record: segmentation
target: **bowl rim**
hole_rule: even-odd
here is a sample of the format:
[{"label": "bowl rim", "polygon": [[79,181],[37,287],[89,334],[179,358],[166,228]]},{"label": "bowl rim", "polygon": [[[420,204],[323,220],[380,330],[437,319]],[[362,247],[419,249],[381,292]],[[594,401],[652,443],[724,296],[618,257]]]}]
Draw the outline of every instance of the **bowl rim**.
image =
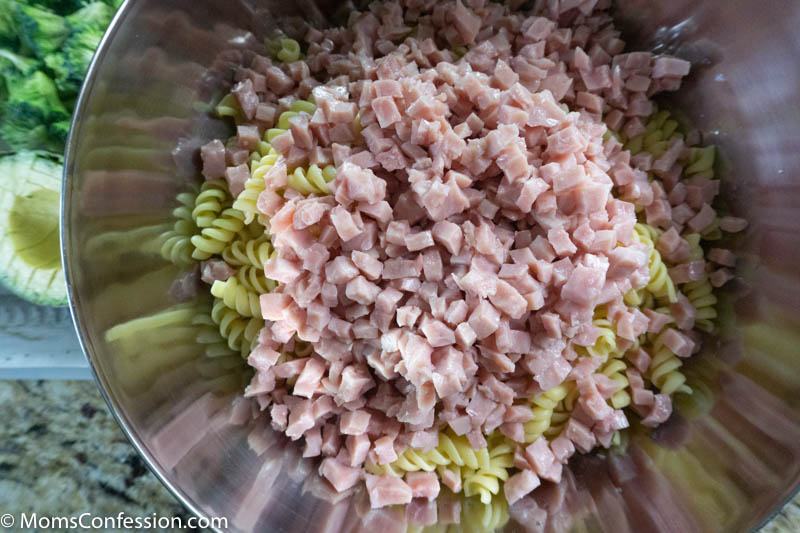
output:
[{"label": "bowl rim", "polygon": [[[94,352],[90,345],[88,332],[83,327],[80,318],[80,306],[73,281],[73,272],[70,266],[73,260],[73,255],[70,244],[68,225],[69,206],[72,202],[71,178],[75,164],[78,141],[76,133],[82,125],[82,119],[95,84],[96,75],[111,43],[132,10],[133,0],[123,0],[94,53],[77,98],[65,147],[61,194],[59,234],[61,249],[62,266],[65,276],[69,310],[80,348],[87,361],[93,377],[111,413],[130,444],[144,461],[148,469],[184,507],[199,519],[210,519],[210,515],[206,513],[175,484],[163,472],[120,408],[115,396],[111,393],[107,382],[94,358]],[[786,508],[800,493],[800,484],[785,492],[772,509],[762,520],[758,521],[751,531],[757,532],[780,515]],[[210,527],[206,528],[221,533],[222,529]]]},{"label": "bowl rim", "polygon": [[[74,260],[73,248],[71,244],[68,220],[72,198],[71,178],[77,156],[77,133],[81,127],[90,96],[93,91],[99,67],[107,53],[111,43],[132,10],[133,0],[124,0],[114,16],[92,58],[76,102],[66,143],[62,179],[59,234],[61,246],[62,266],[65,276],[69,310],[80,348],[87,361],[93,377],[111,413],[127,439],[136,452],[144,461],[149,471],[159,480],[184,508],[188,510],[199,519],[207,520],[211,517],[206,513],[174,483],[167,476],[158,465],[141,438],[136,433],[112,392],[95,358],[88,333],[82,325],[79,299],[75,291],[75,285],[71,266]],[[222,532],[219,528],[207,527],[213,531]]]}]

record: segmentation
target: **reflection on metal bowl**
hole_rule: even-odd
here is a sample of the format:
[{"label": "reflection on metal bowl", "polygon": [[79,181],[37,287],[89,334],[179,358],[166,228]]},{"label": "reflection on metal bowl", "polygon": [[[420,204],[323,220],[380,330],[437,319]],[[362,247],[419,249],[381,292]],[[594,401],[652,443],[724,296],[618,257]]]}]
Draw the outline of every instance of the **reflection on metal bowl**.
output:
[{"label": "reflection on metal bowl", "polygon": [[[178,194],[195,185],[198,147],[210,139],[227,135],[228,127],[208,112],[231,83],[232,67],[276,25],[290,34],[301,20],[321,25],[343,20],[351,4],[334,2],[208,1],[200,8],[190,0],[138,0],[124,5],[96,57],[80,100],[69,148],[64,195],[62,238],[73,312],[86,351],[110,405],[133,443],[165,484],[198,516],[227,516],[231,531],[367,531],[383,525],[405,528],[402,510],[370,511],[362,490],[337,496],[315,474],[315,466],[262,419],[252,423],[248,405],[236,399],[249,375],[238,354],[209,358],[197,339],[207,325],[195,318],[211,305],[200,297],[173,307],[167,296],[179,270],[165,262],[153,240],[170,222]],[[678,403],[678,414],[649,437],[633,431],[625,453],[580,457],[560,485],[536,492],[536,507],[552,531],[746,531],[758,526],[794,492],[800,482],[800,359],[796,355],[800,340],[800,158],[800,82],[796,59],[800,51],[800,4],[786,0],[679,1],[619,0],[614,11],[631,41],[643,48],[666,50],[695,62],[694,74],[672,100],[720,149],[724,199],[733,212],[752,221],[747,235],[730,243],[739,255],[742,279],[722,296],[720,333],[686,371],[695,395]],[[140,335],[126,336],[122,324],[138,317],[144,326]],[[510,521],[507,530],[523,530],[531,525]]]}]

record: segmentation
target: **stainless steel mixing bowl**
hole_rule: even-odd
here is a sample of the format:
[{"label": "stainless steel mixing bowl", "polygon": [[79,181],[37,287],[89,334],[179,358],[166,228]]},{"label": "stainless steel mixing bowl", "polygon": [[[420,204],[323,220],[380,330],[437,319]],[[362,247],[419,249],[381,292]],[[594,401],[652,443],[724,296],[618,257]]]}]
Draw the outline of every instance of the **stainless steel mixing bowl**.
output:
[{"label": "stainless steel mixing bowl", "polygon": [[[316,477],[314,463],[301,459],[297,448],[269,430],[265,421],[246,422],[241,407],[232,402],[243,385],[244,369],[236,358],[208,359],[196,342],[191,315],[205,303],[197,301],[180,313],[139,323],[139,333],[127,336],[109,328],[134,318],[149,316],[172,305],[167,294],[178,271],[159,256],[156,236],[169,225],[177,193],[188,190],[197,179],[197,148],[210,138],[228,135],[228,126],[210,117],[209,109],[230,84],[232,67],[276,25],[291,33],[305,21],[319,26],[343,20],[352,4],[303,0],[137,0],[124,3],[93,64],[79,102],[70,142],[63,199],[63,247],[73,313],[84,347],[113,412],[150,467],[189,509],[201,516],[226,516],[232,531],[309,532],[404,528],[403,512],[370,513],[361,492],[336,498]],[[580,457],[562,485],[539,492],[538,505],[547,511],[550,530],[627,531],[743,531],[755,528],[792,495],[800,482],[800,206],[800,3],[793,0],[618,0],[617,14],[631,44],[666,51],[693,60],[695,67],[687,85],[669,101],[720,147],[724,200],[733,212],[752,221],[747,234],[730,242],[739,255],[739,280],[723,295],[719,334],[686,370],[696,395],[679,403],[679,414],[648,438],[634,433],[625,455]],[[509,523],[509,530],[535,526]]]}]

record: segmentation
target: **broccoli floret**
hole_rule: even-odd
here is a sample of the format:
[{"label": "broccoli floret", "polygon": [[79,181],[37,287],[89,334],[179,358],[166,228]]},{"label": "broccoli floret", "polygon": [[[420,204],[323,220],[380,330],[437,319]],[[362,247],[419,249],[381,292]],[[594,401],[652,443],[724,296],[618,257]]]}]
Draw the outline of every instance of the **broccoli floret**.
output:
[{"label": "broccoli floret", "polygon": [[44,62],[54,75],[57,86],[61,94],[66,98],[73,97],[78,93],[93,55],[104,33],[114,14],[113,9],[104,3],[95,2],[66,17],[73,31],[60,50],[46,57]]},{"label": "broccoli floret", "polygon": [[84,77],[100,39],[91,32],[83,32],[72,35],[66,42],[62,50],[45,58],[45,63],[52,72],[59,92],[66,98],[77,95],[82,85]]},{"label": "broccoli floret", "polygon": [[66,20],[73,32],[92,32],[97,34],[98,40],[104,33],[111,21],[115,13],[114,9],[105,3],[101,2],[95,1],[66,17]]},{"label": "broccoli floret", "polygon": [[14,22],[13,14],[15,10],[15,0],[0,0],[0,46],[9,48],[16,49],[18,42],[17,31]]},{"label": "broccoli floret", "polygon": [[8,95],[7,85],[13,84],[39,70],[40,64],[36,59],[20,56],[0,47],[0,101],[6,99]]},{"label": "broccoli floret", "polygon": [[27,4],[43,7],[52,11],[60,15],[67,15],[74,12],[92,2],[94,0],[27,0]]},{"label": "broccoli floret", "polygon": [[70,34],[70,26],[64,18],[47,9],[18,3],[14,12],[14,22],[17,27],[19,38],[25,50],[29,50],[32,54],[41,59],[59,49]]},{"label": "broccoli floret", "polygon": [[0,120],[0,137],[15,150],[32,149],[46,149],[58,152],[63,151],[63,144],[57,139],[49,139],[48,134],[49,125],[55,123],[69,120],[70,116],[60,99],[54,82],[43,72],[38,71],[27,77],[7,79],[8,99],[1,104],[2,116]]},{"label": "broccoli floret", "polygon": [[51,144],[61,147],[62,152],[63,148],[66,144],[67,137],[70,129],[71,120],[63,120],[57,122],[51,123],[48,128],[48,134]]}]

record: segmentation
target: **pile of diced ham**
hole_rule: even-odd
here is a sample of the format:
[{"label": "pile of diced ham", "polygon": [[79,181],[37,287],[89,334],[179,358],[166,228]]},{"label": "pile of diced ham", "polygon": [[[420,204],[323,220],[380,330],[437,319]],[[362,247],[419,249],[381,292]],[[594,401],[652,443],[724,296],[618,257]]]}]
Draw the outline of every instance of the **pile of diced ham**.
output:
[{"label": "pile of diced ham", "polygon": [[[364,474],[363,463],[389,464],[409,447],[426,451],[436,446],[442,430],[465,436],[473,448],[486,447],[486,435],[498,431],[518,444],[513,463],[520,470],[505,483],[505,495],[512,504],[545,481],[558,482],[570,454],[609,445],[614,432],[628,426],[626,415],[608,404],[619,385],[598,372],[601,358],[577,357],[575,346],[593,346],[601,330],[592,324],[593,310],[605,304],[622,348],[633,345],[641,334],[659,332],[669,320],[665,315],[625,305],[622,295],[649,283],[648,248],[632,238],[638,205],[646,222],[667,231],[657,244],[677,283],[704,278],[712,267],[692,259],[683,232],[703,232],[716,221],[711,205],[719,184],[705,175],[682,181],[680,162],[689,154],[682,140],[671,141],[663,156],[631,156],[612,135],[605,142],[606,122],[630,137],[642,132],[655,94],[678,88],[690,65],[684,60],[642,52],[626,53],[602,0],[553,0],[539,16],[509,11],[507,6],[482,0],[373,2],[368,11],[352,14],[348,27],[307,31],[307,59],[284,66],[259,55],[238,73],[234,93],[248,124],[240,125],[234,144],[212,143],[202,150],[207,178],[227,177],[234,195],[249,177],[246,155],[293,100],[313,95],[317,112],[292,117],[290,129],[271,143],[282,155],[267,175],[257,208],[270,219],[268,230],[278,255],[265,264],[265,275],[281,283],[275,292],[260,296],[266,325],[248,361],[257,372],[246,392],[271,415],[272,426],[293,439],[304,438],[306,457],[324,456],[319,472],[340,492],[365,479],[373,507],[435,499],[440,489],[436,473],[408,473],[404,479]],[[531,400],[565,381],[573,381],[581,394],[565,431],[557,438],[524,444],[524,423],[533,419]],[[671,413],[670,397],[648,390],[643,379],[652,357],[640,347],[628,354],[633,406],[647,426],[662,423]],[[306,197],[287,188],[287,173],[311,163],[337,167],[331,195]],[[683,296],[672,308],[678,326],[664,333],[662,342],[682,358],[697,350],[693,307]],[[714,250],[708,258],[719,266],[710,276],[716,286],[728,280],[735,260],[728,251]],[[277,364],[280,352],[290,351],[296,338],[313,343],[314,354]],[[722,230],[741,230],[740,219],[722,218]],[[462,480],[450,475],[441,481],[458,493]],[[451,50],[464,45],[469,51],[460,59]]]}]

